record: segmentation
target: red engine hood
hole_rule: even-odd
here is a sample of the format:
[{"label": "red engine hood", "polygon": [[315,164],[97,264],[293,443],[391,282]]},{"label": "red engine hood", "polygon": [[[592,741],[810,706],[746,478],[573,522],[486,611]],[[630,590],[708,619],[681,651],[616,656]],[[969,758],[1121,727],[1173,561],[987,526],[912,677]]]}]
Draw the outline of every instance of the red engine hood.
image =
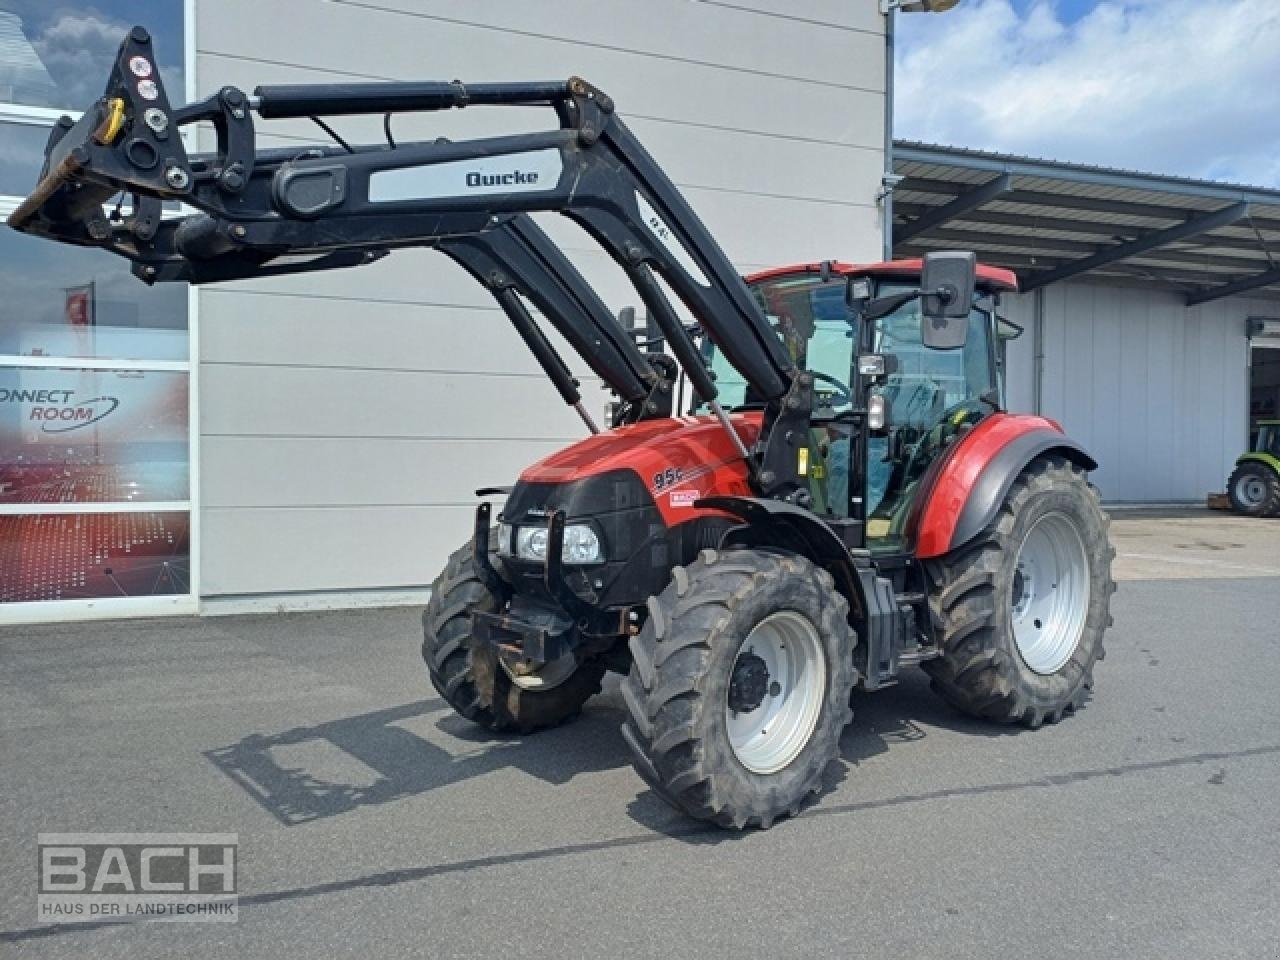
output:
[{"label": "red engine hood", "polygon": [[[566,483],[617,470],[630,470],[639,474],[669,526],[705,513],[693,509],[692,503],[700,497],[715,495],[750,495],[746,466],[719,422],[711,416],[649,420],[594,435],[554,453],[531,465],[520,476],[521,483]],[[732,423],[745,444],[750,448],[759,434],[762,416],[758,411],[731,415]]]}]

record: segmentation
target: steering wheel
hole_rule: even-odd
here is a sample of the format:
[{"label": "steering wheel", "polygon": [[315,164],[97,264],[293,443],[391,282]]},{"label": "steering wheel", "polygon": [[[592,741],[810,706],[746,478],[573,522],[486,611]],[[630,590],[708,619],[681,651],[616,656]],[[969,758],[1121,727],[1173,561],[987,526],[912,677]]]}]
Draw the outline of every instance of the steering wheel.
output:
[{"label": "steering wheel", "polygon": [[847,385],[833,377],[821,371],[808,371],[815,381],[821,381],[829,384],[835,388],[836,394],[831,405],[836,406],[852,405],[853,400],[851,388]]},{"label": "steering wheel", "polygon": [[891,472],[881,501],[873,515],[879,517],[888,504],[887,516],[893,513],[900,494],[923,476],[929,465],[952,438],[958,435],[965,426],[984,416],[992,410],[992,405],[982,400],[969,399],[949,407],[938,420],[928,427],[904,423],[890,428],[902,437],[900,460],[892,460],[893,442],[888,442],[883,462],[892,462]]},{"label": "steering wheel", "polygon": [[974,417],[979,419],[992,409],[984,400],[970,399],[961,402],[948,409],[940,420],[916,439],[909,451],[904,469],[904,476],[911,476],[911,472],[918,461],[928,464],[950,437],[955,435],[963,425],[971,422]]}]

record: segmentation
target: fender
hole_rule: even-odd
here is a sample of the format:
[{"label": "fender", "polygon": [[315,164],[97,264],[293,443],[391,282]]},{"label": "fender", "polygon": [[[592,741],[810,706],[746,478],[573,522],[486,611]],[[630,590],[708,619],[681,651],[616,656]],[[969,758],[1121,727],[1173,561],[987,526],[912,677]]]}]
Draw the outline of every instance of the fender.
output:
[{"label": "fender", "polygon": [[810,511],[777,499],[735,496],[721,496],[702,499],[698,504],[740,517],[746,524],[726,531],[720,546],[776,546],[800,553],[832,573],[838,590],[849,602],[860,637],[855,653],[855,666],[860,673],[860,688],[871,691],[893,681],[898,671],[900,655],[918,642],[914,616],[903,603],[891,580],[880,576],[866,549],[849,549],[834,528]]},{"label": "fender", "polygon": [[939,557],[968,543],[994,522],[1009,490],[1020,473],[1035,459],[1049,453],[1057,454],[1089,471],[1096,469],[1097,463],[1078,443],[1066,437],[1059,424],[1044,417],[995,413],[977,425],[955,445],[942,463],[926,498],[917,527],[915,554],[920,560]]},{"label": "fender", "polygon": [[[834,530],[811,511],[780,500],[745,496],[713,496],[697,500],[695,507],[714,509],[741,518],[747,526],[731,528],[720,541],[722,547],[735,543],[759,545],[763,539],[764,544],[782,547],[804,555],[832,573],[839,588],[856,608],[866,611],[867,605],[854,559],[859,554],[870,557],[865,550],[851,552]],[[742,539],[744,534],[752,534],[748,539]]]},{"label": "fender", "polygon": [[1237,466],[1246,462],[1259,462],[1268,466],[1280,476],[1280,458],[1267,453],[1257,451],[1253,451],[1245,454],[1238,458]]}]

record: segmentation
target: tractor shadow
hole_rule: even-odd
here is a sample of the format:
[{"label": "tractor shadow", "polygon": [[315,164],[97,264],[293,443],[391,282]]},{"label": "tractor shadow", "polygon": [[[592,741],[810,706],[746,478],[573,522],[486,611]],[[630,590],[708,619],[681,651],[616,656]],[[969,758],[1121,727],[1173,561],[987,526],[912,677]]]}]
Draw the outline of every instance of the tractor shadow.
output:
[{"label": "tractor shadow", "polygon": [[241,788],[282,825],[295,826],[413,797],[495,771],[514,768],[553,784],[564,784],[579,775],[621,767],[629,762],[618,732],[623,712],[606,696],[593,699],[578,719],[564,726],[529,736],[492,734],[451,713],[440,699],[423,700],[273,733],[252,733],[233,744],[203,752],[205,758]]},{"label": "tractor shadow", "polygon": [[[271,733],[254,732],[229,745],[204,751],[203,756],[284,826],[296,826],[411,798],[499,770],[514,769],[553,785],[565,785],[578,776],[628,767],[631,761],[618,731],[625,713],[614,677],[574,722],[530,736],[492,734],[455,715],[438,699],[421,700]],[[926,740],[931,727],[988,737],[1006,735],[1016,730],[968,718],[952,709],[929,690],[927,678],[913,670],[894,688],[872,695],[854,694],[854,720],[841,737],[839,761],[828,768],[818,802],[838,790],[858,765],[897,747]],[[626,808],[631,819],[645,828],[691,843],[718,843],[749,835],[696,823],[673,809],[635,778],[638,793]]]},{"label": "tractor shadow", "polygon": [[[839,757],[828,767],[819,794],[806,802],[802,811],[831,802],[831,798],[856,771],[858,766],[889,751],[927,740],[930,728],[989,738],[1014,735],[1023,728],[992,723],[962,714],[931,691],[928,678],[921,670],[906,671],[895,686],[873,693],[854,693],[852,700],[854,719],[841,736]],[[647,828],[687,843],[711,845],[750,838],[756,831],[737,832],[696,823],[678,813],[650,790],[645,789],[629,805],[628,812],[633,820]]]}]

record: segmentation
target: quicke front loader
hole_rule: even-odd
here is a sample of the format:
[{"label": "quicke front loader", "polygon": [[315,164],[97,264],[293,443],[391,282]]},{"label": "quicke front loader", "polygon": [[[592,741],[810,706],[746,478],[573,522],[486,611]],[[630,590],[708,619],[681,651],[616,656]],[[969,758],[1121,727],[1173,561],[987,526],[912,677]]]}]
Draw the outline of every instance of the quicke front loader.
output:
[{"label": "quicke front loader", "polygon": [[[1114,592],[1106,518],[1086,477],[1096,463],[1052,421],[1001,410],[997,302],[1016,279],[960,253],[864,266],[824,261],[741,278],[684,199],[619,118],[609,97],[585,81],[462,85],[456,82],[260,86],[251,96],[231,87],[183,108],[169,105],[146,30],[135,27],[124,41],[104,94],[78,121],[64,117],[52,131],[38,185],[8,221],[19,230],[128,257],[142,281],[203,283],[358,266],[404,247],[435,247],[489,290],[566,403],[576,407],[591,435],[527,468],[515,484],[477,492],[506,498],[498,518],[481,502],[472,539],[449,558],[424,614],[423,656],[433,685],[459,714],[493,731],[535,731],[575,716],[609,669],[625,673],[623,735],[640,776],[681,811],[727,827],[769,826],[817,793],[851,714],[850,695],[891,685],[903,669],[920,664],[947,701],[973,715],[1034,728],[1075,711],[1090,691]],[[529,214],[555,212],[577,222],[628,276],[656,331],[643,345],[620,323]],[[558,122],[544,131],[474,141],[394,142],[393,114],[513,104],[549,107]],[[255,147],[254,114],[263,120],[385,114],[387,143],[266,150]],[[529,307],[534,307],[617,396],[604,430],[596,425],[568,368]],[[187,153],[179,128],[203,120],[217,132],[213,153]],[[694,319],[689,325],[668,296],[672,292]],[[164,215],[173,200],[196,212]]]}]

